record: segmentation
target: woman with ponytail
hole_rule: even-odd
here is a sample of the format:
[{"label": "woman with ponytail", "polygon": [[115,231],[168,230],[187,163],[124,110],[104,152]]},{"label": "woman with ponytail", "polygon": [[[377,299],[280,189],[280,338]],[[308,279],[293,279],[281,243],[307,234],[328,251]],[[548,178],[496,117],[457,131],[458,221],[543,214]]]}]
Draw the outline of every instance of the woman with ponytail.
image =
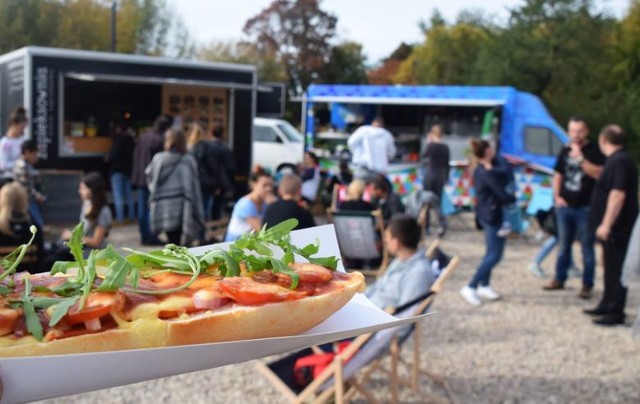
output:
[{"label": "woman with ponytail", "polygon": [[471,144],[473,154],[477,161],[473,177],[477,200],[476,207],[477,218],[484,231],[486,246],[486,253],[469,284],[460,290],[462,297],[471,305],[481,306],[481,298],[492,300],[498,300],[501,296],[490,287],[490,279],[492,270],[501,260],[505,245],[505,238],[498,235],[503,220],[502,215],[502,207],[515,201],[514,195],[507,193],[504,185],[505,179],[508,173],[499,162],[494,151],[487,141],[478,139],[472,139]]}]

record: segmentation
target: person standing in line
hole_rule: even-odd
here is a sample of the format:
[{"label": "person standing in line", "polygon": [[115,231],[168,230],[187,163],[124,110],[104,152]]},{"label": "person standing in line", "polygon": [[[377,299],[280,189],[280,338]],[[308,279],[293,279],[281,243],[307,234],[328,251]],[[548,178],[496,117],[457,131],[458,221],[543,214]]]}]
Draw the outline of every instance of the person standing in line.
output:
[{"label": "person standing in line", "polygon": [[352,154],[352,162],[356,167],[355,178],[368,182],[371,178],[377,174],[385,175],[388,169],[389,161],[394,158],[396,151],[395,142],[391,133],[383,127],[384,123],[383,118],[377,116],[370,125],[364,125],[355,130],[347,142],[348,147]]},{"label": "person standing in line", "polygon": [[194,158],[197,164],[203,208],[205,222],[209,220],[214,194],[218,189],[218,163],[210,145],[211,137],[198,123],[192,123],[187,140],[187,144],[189,152]]},{"label": "person standing in line", "polygon": [[13,170],[14,180],[23,185],[29,194],[28,210],[31,218],[35,225],[42,231],[44,227],[44,219],[40,204],[46,201],[46,197],[42,192],[42,188],[40,182],[40,176],[38,172],[34,167],[38,160],[38,151],[37,144],[32,140],[27,140],[21,144],[22,156],[16,163]]},{"label": "person standing in line", "polygon": [[217,124],[212,131],[213,139],[211,143],[211,147],[216,160],[218,163],[219,184],[220,188],[214,192],[211,213],[212,220],[216,220],[221,218],[223,214],[223,210],[227,200],[232,199],[235,189],[235,177],[236,167],[235,158],[232,150],[224,143],[224,128]]},{"label": "person standing in line", "polygon": [[559,154],[555,168],[553,183],[559,242],[559,248],[556,265],[555,277],[543,289],[549,291],[562,290],[567,279],[569,268],[571,264],[571,250],[574,239],[578,238],[581,244],[583,261],[583,272],[582,287],[578,296],[584,299],[591,298],[594,282],[595,272],[594,233],[588,227],[588,223],[591,197],[595,181],[600,175],[605,158],[596,144],[589,142],[589,130],[584,118],[574,116],[569,120],[568,131],[570,142],[568,146],[563,148]]},{"label": "person standing in line", "polygon": [[147,179],[145,173],[145,169],[153,159],[154,155],[162,151],[164,147],[164,133],[173,125],[173,118],[168,115],[161,115],[155,120],[153,128],[143,133],[140,137],[134,151],[134,156],[132,172],[132,182],[138,189],[138,222],[142,245],[162,245],[159,239],[151,232],[149,214],[149,190],[147,186]]},{"label": "person standing in line", "polygon": [[112,138],[112,145],[107,158],[110,168],[110,180],[113,199],[115,210],[115,217],[117,221],[122,222],[125,220],[125,203],[127,208],[127,215],[129,220],[133,221],[136,217],[131,178],[132,175],[135,141],[129,130],[122,125],[118,124],[114,129],[114,135]]},{"label": "person standing in line", "polygon": [[589,225],[591,231],[594,231],[597,239],[602,245],[604,262],[604,294],[595,309],[583,310],[587,314],[597,316],[593,321],[597,325],[608,326],[624,324],[627,289],[621,283],[622,268],[628,249],[635,221],[638,214],[638,171],[636,163],[624,148],[626,138],[622,129],[617,125],[608,125],[601,130],[598,141],[601,150],[607,159],[601,174],[595,185],[591,206]]},{"label": "person standing in line", "polygon": [[498,233],[502,225],[503,207],[515,201],[515,195],[507,193],[503,184],[492,172],[498,163],[495,152],[486,140],[473,139],[471,143],[473,154],[477,158],[478,164],[473,175],[474,185],[477,197],[476,210],[477,219],[483,227],[486,245],[486,252],[473,277],[467,286],[463,287],[460,292],[465,301],[474,306],[482,305],[480,298],[491,300],[498,300],[501,296],[491,288],[490,281],[492,270],[501,261],[506,241],[504,237],[499,237]]},{"label": "person standing in line", "polygon": [[164,151],[157,153],[145,171],[147,178],[149,192],[150,216],[150,229],[156,235],[164,231],[170,243],[178,245],[190,246],[195,241],[201,239],[204,229],[204,219],[197,164],[193,156],[187,153],[186,137],[180,129],[169,129],[165,134]]},{"label": "person standing in line", "polygon": [[[438,199],[432,203],[437,204],[441,202],[444,187],[449,177],[449,173],[450,151],[448,145],[442,142],[443,133],[440,125],[433,125],[426,137],[427,145],[423,156],[428,160],[424,169],[423,180],[423,190],[432,192]],[[447,225],[445,216],[441,213],[441,209],[435,209],[438,214],[439,227],[437,232],[438,236],[443,236],[446,231]],[[427,212],[426,221],[426,228],[429,232],[430,224],[430,207]]]},{"label": "person standing in line", "polygon": [[302,182],[299,176],[292,174],[287,174],[282,177],[278,185],[278,193],[280,198],[266,207],[264,215],[261,223],[269,228],[293,217],[298,220],[298,226],[294,229],[303,229],[315,226],[315,222],[311,213],[306,209],[301,206],[302,200]]},{"label": "person standing in line", "polygon": [[5,136],[0,139],[0,180],[3,183],[13,180],[13,169],[16,162],[21,156],[21,146],[24,141],[24,131],[28,123],[27,113],[25,107],[18,106],[11,113],[8,120],[9,124]]}]

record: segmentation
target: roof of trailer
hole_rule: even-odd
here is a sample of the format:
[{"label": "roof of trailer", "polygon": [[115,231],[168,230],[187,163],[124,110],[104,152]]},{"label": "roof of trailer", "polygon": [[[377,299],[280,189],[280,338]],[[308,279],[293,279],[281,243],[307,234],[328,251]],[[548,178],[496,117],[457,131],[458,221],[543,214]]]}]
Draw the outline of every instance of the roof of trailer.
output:
[{"label": "roof of trailer", "polygon": [[187,68],[212,69],[252,73],[256,71],[255,66],[250,65],[191,60],[165,57],[106,52],[82,50],[66,49],[45,47],[29,46],[11,52],[4,55],[0,56],[0,61],[7,56],[12,57],[22,55],[42,56],[56,58],[60,58],[81,59],[99,61],[144,64],[163,65]]}]

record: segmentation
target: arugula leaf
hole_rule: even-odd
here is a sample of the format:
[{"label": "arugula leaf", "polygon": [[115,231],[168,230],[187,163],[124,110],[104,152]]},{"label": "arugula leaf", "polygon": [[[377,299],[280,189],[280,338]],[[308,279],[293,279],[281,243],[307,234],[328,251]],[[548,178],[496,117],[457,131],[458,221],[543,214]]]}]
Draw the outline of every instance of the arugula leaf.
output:
[{"label": "arugula leaf", "polygon": [[79,294],[82,286],[81,284],[73,281],[68,280],[62,284],[50,290],[54,293],[60,296],[67,297]]},{"label": "arugula leaf", "polygon": [[291,249],[287,249],[286,248],[285,253],[282,259],[283,262],[288,265],[294,262],[294,254],[292,250]]},{"label": "arugula leaf", "polygon": [[280,260],[271,257],[271,261],[273,268],[273,273],[281,272],[287,275],[291,278],[291,285],[289,289],[296,289],[298,285],[299,281],[299,275],[293,271],[290,267]]},{"label": "arugula leaf", "polygon": [[[100,251],[96,255],[96,260],[106,260],[109,262],[107,275],[97,290],[101,292],[114,292],[125,285],[128,276],[134,268],[132,264],[123,257],[110,245],[108,247]],[[137,277],[136,279],[134,287],[137,287]]]},{"label": "arugula leaf", "polygon": [[71,234],[70,240],[64,243],[64,244],[69,247],[71,253],[75,259],[78,265],[77,281],[81,282],[84,278],[85,274],[84,263],[83,236],[84,236],[84,222],[82,221],[74,228]]},{"label": "arugula leaf", "polygon": [[310,263],[319,265],[334,270],[336,270],[339,259],[334,256],[331,256],[327,257],[305,257]]},{"label": "arugula leaf", "polygon": [[297,227],[299,223],[297,219],[291,218],[280,223],[270,228],[265,231],[263,237],[268,239],[275,240],[280,239],[286,237],[290,237],[290,232]]},{"label": "arugula leaf", "polygon": [[261,271],[265,269],[272,269],[272,265],[271,260],[273,258],[267,257],[263,257],[252,255],[245,255],[244,260],[247,271],[252,272],[257,272]]},{"label": "arugula leaf", "polygon": [[27,278],[24,282],[25,288],[22,300],[23,311],[28,332],[40,341],[43,339],[44,333],[42,325],[34,307],[31,297],[31,281]]},{"label": "arugula leaf", "polygon": [[58,304],[54,306],[53,312],[49,322],[49,326],[52,327],[56,325],[68,312],[71,307],[75,304],[80,297],[78,296],[75,296],[60,300]]},{"label": "arugula leaf", "polygon": [[50,271],[50,275],[54,275],[58,273],[66,274],[69,269],[79,266],[78,265],[75,261],[56,261],[53,265]]},{"label": "arugula leaf", "polygon": [[14,273],[22,260],[28,249],[33,242],[35,238],[37,232],[37,228],[32,225],[29,229],[32,235],[30,239],[27,243],[23,244],[18,247],[12,252],[6,256],[0,261],[3,268],[5,268],[4,272],[0,276],[0,281],[1,281],[8,276]]},{"label": "arugula leaf", "polygon": [[219,249],[215,249],[208,252],[199,258],[200,263],[202,268],[204,266],[205,268],[214,264],[218,264],[221,274],[226,277],[231,276],[240,276],[240,269],[238,263],[234,260],[230,254],[225,251]]},{"label": "arugula leaf", "polygon": [[86,276],[80,289],[82,293],[82,297],[80,301],[79,309],[81,310],[84,309],[85,305],[90,293],[93,286],[94,281],[96,277],[96,250],[92,250],[89,255],[87,262]]},{"label": "arugula leaf", "polygon": [[8,286],[2,285],[0,283],[0,294],[8,294],[12,292],[12,288],[6,287]]},{"label": "arugula leaf", "polygon": [[33,297],[32,300],[33,305],[37,308],[41,308],[45,309],[56,304],[60,303],[63,299],[59,298],[41,297]]},{"label": "arugula leaf", "polygon": [[307,257],[311,256],[318,253],[319,249],[319,240],[316,240],[316,242],[307,245],[301,249],[299,250],[301,255],[306,258]]},{"label": "arugula leaf", "polygon": [[[134,252],[137,256],[132,262],[139,262],[140,257],[146,257],[150,256],[154,259],[171,264],[172,267],[185,272],[189,271],[192,275],[190,279],[184,284],[174,288],[159,290],[149,290],[133,288],[125,288],[126,290],[137,293],[150,294],[170,294],[187,288],[196,281],[200,273],[201,268],[199,259],[192,254],[187,248],[171,244],[166,246],[162,251],[162,255],[158,255],[153,253],[149,254],[140,252]],[[181,269],[186,267],[186,270]]]},{"label": "arugula leaf", "polygon": [[157,250],[149,253],[140,251],[137,251],[125,248],[124,250],[133,253],[126,257],[127,261],[135,267],[142,268],[148,267],[151,264],[163,267],[171,267],[183,271],[191,271],[191,267],[187,261],[181,257],[176,255],[170,247],[172,245],[168,245],[164,250]]}]

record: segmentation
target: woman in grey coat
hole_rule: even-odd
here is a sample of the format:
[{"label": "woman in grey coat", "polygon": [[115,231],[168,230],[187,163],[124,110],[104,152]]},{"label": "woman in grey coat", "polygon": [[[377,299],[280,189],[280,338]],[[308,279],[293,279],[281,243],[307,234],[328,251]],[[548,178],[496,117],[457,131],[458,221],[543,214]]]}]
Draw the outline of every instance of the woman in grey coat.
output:
[{"label": "woman in grey coat", "polygon": [[192,155],[186,153],[186,138],[183,132],[177,129],[169,129],[165,134],[164,151],[156,154],[145,171],[150,194],[149,200],[151,229],[154,234],[165,233],[170,243],[189,246],[200,237],[201,232],[204,227],[204,219],[201,193],[196,162]]}]

